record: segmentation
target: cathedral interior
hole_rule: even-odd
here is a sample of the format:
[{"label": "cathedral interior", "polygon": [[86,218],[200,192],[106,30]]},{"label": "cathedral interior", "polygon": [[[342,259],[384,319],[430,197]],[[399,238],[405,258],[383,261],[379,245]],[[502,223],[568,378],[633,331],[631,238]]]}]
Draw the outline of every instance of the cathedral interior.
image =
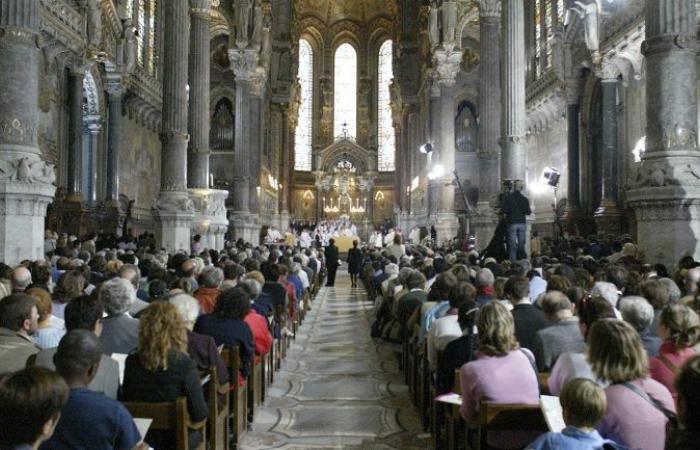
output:
[{"label": "cathedral interior", "polygon": [[190,236],[199,233],[210,247],[222,247],[225,233],[258,243],[261,230],[271,227],[285,230],[291,221],[310,222],[348,216],[365,235],[388,220],[404,230],[432,224],[441,242],[467,229],[485,246],[496,225],[493,203],[504,180],[523,180],[534,210],[529,226],[548,236],[556,223],[571,234],[632,234],[649,257],[670,263],[686,252],[699,259],[700,154],[698,150],[697,7],[691,0],[0,0],[0,86],[1,258],[8,263],[40,257],[44,228],[81,236],[94,232],[120,233],[126,216],[134,233],[154,232],[162,246],[171,251],[189,247]]}]

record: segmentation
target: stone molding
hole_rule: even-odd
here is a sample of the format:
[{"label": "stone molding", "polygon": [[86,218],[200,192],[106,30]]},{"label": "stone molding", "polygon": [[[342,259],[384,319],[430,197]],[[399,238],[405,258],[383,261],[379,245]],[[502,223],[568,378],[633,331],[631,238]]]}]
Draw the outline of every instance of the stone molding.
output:
[{"label": "stone molding", "polygon": [[479,18],[500,18],[501,12],[501,0],[478,0],[479,14]]}]

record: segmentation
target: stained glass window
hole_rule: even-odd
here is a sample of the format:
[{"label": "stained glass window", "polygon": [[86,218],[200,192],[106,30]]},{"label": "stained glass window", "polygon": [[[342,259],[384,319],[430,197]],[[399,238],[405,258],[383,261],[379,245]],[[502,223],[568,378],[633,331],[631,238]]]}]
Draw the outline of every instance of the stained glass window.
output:
[{"label": "stained glass window", "polygon": [[334,135],[339,136],[343,134],[345,129],[351,137],[356,137],[357,113],[357,55],[355,50],[351,45],[346,43],[339,46],[335,53],[334,88]]},{"label": "stained glass window", "polygon": [[155,62],[156,36],[156,27],[155,23],[156,13],[156,0],[150,0],[149,5],[149,13],[148,36],[147,61],[148,71],[151,76],[155,76],[156,66]]},{"label": "stained glass window", "polygon": [[535,66],[535,72],[538,77],[541,73],[541,63],[542,49],[541,49],[543,37],[542,28],[541,6],[542,0],[535,0]]},{"label": "stained glass window", "polygon": [[395,170],[395,131],[393,127],[393,122],[391,104],[390,86],[393,79],[393,45],[391,40],[387,40],[382,45],[379,51],[378,60],[378,170],[385,172]]},{"label": "stained glass window", "polygon": [[299,43],[299,61],[298,76],[301,87],[301,103],[299,107],[298,118],[298,123],[295,132],[295,170],[302,171],[312,171],[312,147],[313,125],[313,50],[308,41],[302,39]]}]

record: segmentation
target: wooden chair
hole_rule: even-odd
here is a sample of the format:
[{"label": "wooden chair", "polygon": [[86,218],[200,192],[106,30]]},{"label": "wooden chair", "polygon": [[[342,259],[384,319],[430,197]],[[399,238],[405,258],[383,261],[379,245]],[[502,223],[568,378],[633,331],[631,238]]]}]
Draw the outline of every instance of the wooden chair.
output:
[{"label": "wooden chair", "polygon": [[421,400],[420,405],[422,422],[424,431],[427,432],[431,429],[431,417],[433,406],[433,397],[431,397],[431,378],[429,366],[427,359],[427,339],[425,339],[422,345],[423,349],[422,355],[420,357],[420,369],[421,391]]},{"label": "wooden chair", "polygon": [[538,375],[538,381],[541,395],[548,395],[550,394],[549,390],[548,381],[550,376],[550,372],[539,372]]},{"label": "wooden chair", "polygon": [[[445,410],[445,419],[446,427],[445,448],[449,450],[454,450],[462,448],[465,433],[465,424],[464,420],[461,416],[460,407],[456,405],[449,405]],[[461,369],[455,369],[453,392],[461,395]]]},{"label": "wooden chair", "polygon": [[254,417],[256,408],[261,402],[263,379],[263,374],[262,365],[263,359],[261,356],[259,360],[252,365],[249,377],[247,381],[248,389],[248,408],[250,417]]},{"label": "wooden chair", "polygon": [[[549,431],[541,409],[539,405],[511,404],[497,404],[486,402],[481,402],[480,409],[478,427],[476,430],[476,447],[480,450],[489,450],[493,448],[488,445],[487,438],[489,432],[511,432],[518,431],[533,432],[532,441],[539,435]],[[527,446],[527,441],[522,444]]]},{"label": "wooden chair", "polygon": [[208,426],[209,432],[209,449],[224,449],[228,448],[230,436],[229,427],[229,404],[230,398],[229,396],[230,386],[229,382],[220,386],[219,382],[217,369],[213,366],[207,373],[210,377],[209,381],[206,385],[207,391],[207,401],[209,408]]},{"label": "wooden chair", "polygon": [[421,392],[420,373],[420,347],[419,343],[420,327],[419,325],[414,325],[413,335],[410,342],[411,350],[410,373],[411,381],[410,385],[413,389],[412,393],[414,405],[420,407]]},{"label": "wooden chair", "polygon": [[205,450],[206,442],[206,435],[207,419],[200,422],[192,422],[189,416],[187,408],[187,401],[185,397],[180,397],[176,401],[170,402],[160,402],[156,403],[148,402],[123,402],[124,406],[129,410],[133,417],[138,418],[145,418],[152,419],[152,423],[149,430],[166,430],[175,434],[176,446],[176,450],[189,450],[189,430],[201,430],[202,434],[202,440],[197,449]]},{"label": "wooden chair", "polygon": [[231,380],[230,398],[229,403],[231,412],[229,416],[232,424],[230,428],[236,442],[240,441],[241,437],[247,430],[248,383],[247,380],[242,387],[239,382],[239,377],[241,365],[240,351],[238,346],[228,348],[224,348],[221,354],[223,361],[229,369]]}]

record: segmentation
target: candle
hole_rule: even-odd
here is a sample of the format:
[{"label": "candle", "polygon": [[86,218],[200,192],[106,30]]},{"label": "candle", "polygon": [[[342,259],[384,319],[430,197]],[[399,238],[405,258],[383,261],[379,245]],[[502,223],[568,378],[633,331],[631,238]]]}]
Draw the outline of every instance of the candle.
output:
[{"label": "candle", "polygon": [[212,173],[209,174],[210,187],[214,187],[214,177]]}]

